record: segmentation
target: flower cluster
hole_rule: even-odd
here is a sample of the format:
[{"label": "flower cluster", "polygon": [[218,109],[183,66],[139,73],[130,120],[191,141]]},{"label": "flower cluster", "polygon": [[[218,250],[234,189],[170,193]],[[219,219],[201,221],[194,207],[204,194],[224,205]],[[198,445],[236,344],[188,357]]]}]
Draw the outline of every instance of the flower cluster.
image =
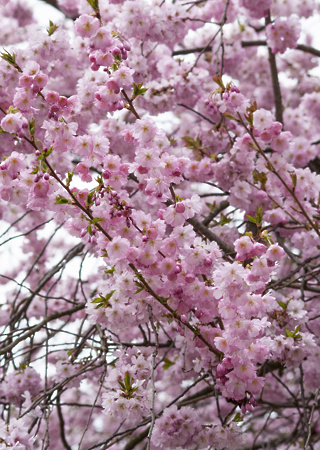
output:
[{"label": "flower cluster", "polygon": [[272,24],[267,25],[266,29],[267,37],[267,41],[273,53],[283,53],[289,48],[296,48],[298,39],[299,39],[301,28],[299,20],[297,16],[292,15],[285,19],[281,18],[277,18]]},{"label": "flower cluster", "polygon": [[[319,388],[319,246],[320,192],[319,145],[320,83],[310,70],[317,67],[317,50],[312,47],[312,37],[305,33],[299,46],[300,17],[311,17],[312,1],[294,2],[240,0],[184,3],[137,0],[58,0],[56,7],[75,20],[52,23],[45,32],[35,28],[30,10],[16,0],[0,1],[1,42],[7,48],[0,55],[0,186],[1,248],[7,248],[10,264],[2,264],[0,283],[4,287],[0,305],[1,410],[0,439],[3,448],[113,448],[224,449],[317,446],[317,395]],[[277,55],[277,66],[267,46]]]}]

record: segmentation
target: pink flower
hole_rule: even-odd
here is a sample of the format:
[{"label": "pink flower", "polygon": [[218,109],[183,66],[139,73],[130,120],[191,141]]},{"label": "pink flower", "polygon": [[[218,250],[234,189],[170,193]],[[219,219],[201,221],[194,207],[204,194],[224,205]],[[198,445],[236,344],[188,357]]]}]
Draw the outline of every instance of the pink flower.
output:
[{"label": "pink flower", "polygon": [[19,114],[15,114],[9,113],[1,120],[1,126],[3,130],[9,133],[15,133],[19,131],[22,128],[23,122],[20,115]]},{"label": "pink flower", "polygon": [[50,186],[48,181],[43,179],[40,179],[35,185],[33,190],[35,197],[40,198],[46,198],[48,193],[49,189]]},{"label": "pink flower", "polygon": [[253,243],[251,239],[247,236],[244,236],[237,240],[236,241],[234,247],[236,252],[237,252],[236,258],[241,261],[243,261],[250,258],[251,252],[253,248]]},{"label": "pink flower", "polygon": [[45,87],[48,82],[49,78],[47,75],[41,72],[39,72],[34,78],[34,86],[35,86],[41,90]]},{"label": "pink flower", "polygon": [[133,75],[135,71],[125,66],[121,66],[117,71],[113,73],[113,78],[116,83],[121,87],[131,86],[133,82]]},{"label": "pink flower", "polygon": [[271,24],[267,25],[266,29],[267,39],[268,46],[272,48],[272,53],[284,53],[287,48],[296,48],[298,39],[299,39],[301,28],[300,22],[298,16],[292,15],[287,18],[278,18]]},{"label": "pink flower", "polygon": [[266,253],[266,257],[268,260],[275,261],[280,261],[281,258],[285,255],[285,251],[277,244],[272,244],[268,249]]},{"label": "pink flower", "polygon": [[185,219],[183,215],[176,211],[176,208],[172,205],[165,210],[163,214],[163,218],[167,224],[169,224],[174,227],[183,225],[185,221]]},{"label": "pink flower", "polygon": [[45,94],[45,100],[51,105],[58,103],[60,96],[58,92],[51,90]]},{"label": "pink flower", "polygon": [[273,116],[271,112],[262,108],[260,109],[259,109],[253,113],[253,127],[259,131],[262,131],[266,129],[270,128],[274,120],[273,121]]},{"label": "pink flower", "polygon": [[130,247],[129,241],[127,239],[117,236],[108,244],[107,249],[108,257],[114,262],[122,260],[126,258]]},{"label": "pink flower", "polygon": [[237,401],[242,400],[245,396],[246,386],[245,382],[240,379],[235,375],[234,371],[226,375],[228,379],[228,380],[225,385],[225,388],[224,395]]},{"label": "pink flower", "polygon": [[82,37],[90,37],[94,35],[98,31],[100,27],[100,23],[98,19],[86,14],[82,14],[75,22],[75,29],[77,33],[78,34]]},{"label": "pink flower", "polygon": [[28,61],[23,70],[24,75],[32,77],[34,77],[39,74],[40,70],[40,65],[35,61],[31,61],[33,60],[29,61]]},{"label": "pink flower", "polygon": [[142,119],[138,119],[135,123],[133,132],[133,136],[141,142],[144,143],[151,141],[156,135],[157,131],[157,129],[156,125],[153,120],[147,117],[147,118]]}]

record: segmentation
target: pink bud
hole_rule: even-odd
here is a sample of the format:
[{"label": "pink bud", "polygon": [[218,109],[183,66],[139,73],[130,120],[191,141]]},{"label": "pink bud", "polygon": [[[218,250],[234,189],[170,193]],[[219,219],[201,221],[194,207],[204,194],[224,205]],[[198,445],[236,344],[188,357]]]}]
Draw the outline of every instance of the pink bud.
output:
[{"label": "pink bud", "polygon": [[62,108],[67,106],[68,104],[68,99],[66,97],[62,96],[59,99],[58,104],[61,108],[62,106]]},{"label": "pink bud", "polygon": [[185,211],[185,207],[184,203],[180,202],[178,202],[177,204],[176,202],[175,209],[177,213],[184,213]]},{"label": "pink bud", "polygon": [[211,267],[213,263],[213,262],[212,258],[208,257],[207,256],[204,260],[204,265],[208,267]]},{"label": "pink bud", "polygon": [[185,276],[185,280],[186,282],[191,284],[192,283],[195,281],[195,275],[190,273],[189,273]]},{"label": "pink bud", "polygon": [[60,97],[58,92],[52,90],[50,91],[49,91],[45,94],[45,98],[46,102],[52,105],[58,102]]},{"label": "pink bud", "polygon": [[177,277],[177,275],[173,273],[168,275],[167,276],[168,280],[172,282],[176,281]]},{"label": "pink bud", "polygon": [[162,220],[163,220],[163,216],[164,210],[160,209],[162,210],[158,210],[157,213],[157,217]]},{"label": "pink bud", "polygon": [[139,165],[138,169],[137,169],[140,174],[144,174],[148,173],[148,169],[146,167],[140,166]]},{"label": "pink bud", "polygon": [[90,66],[90,67],[92,71],[98,71],[100,67],[100,66],[94,63]]},{"label": "pink bud", "polygon": [[19,79],[19,85],[23,88],[30,88],[32,86],[33,82],[33,78],[30,76],[25,75],[21,75]]}]

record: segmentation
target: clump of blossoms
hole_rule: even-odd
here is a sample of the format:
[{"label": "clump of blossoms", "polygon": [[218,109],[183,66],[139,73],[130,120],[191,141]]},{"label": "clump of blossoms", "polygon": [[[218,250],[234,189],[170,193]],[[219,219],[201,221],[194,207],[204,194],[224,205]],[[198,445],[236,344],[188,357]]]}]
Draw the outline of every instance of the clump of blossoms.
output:
[{"label": "clump of blossoms", "polygon": [[299,39],[301,28],[299,20],[297,16],[292,15],[285,19],[281,18],[277,18],[274,23],[268,24],[266,28],[267,40],[268,44],[271,48],[273,53],[283,53],[289,48],[296,48],[298,39]]},{"label": "clump of blossoms", "polygon": [[4,252],[0,280],[3,290],[0,305],[0,396],[1,402],[0,447],[21,449],[102,448],[224,449],[317,447],[319,443],[319,305],[320,171],[318,158],[319,142],[320,83],[310,70],[317,67],[319,54],[299,17],[311,18],[320,1],[289,2],[241,0],[184,3],[131,0],[59,0],[55,6],[74,21],[48,21],[48,29],[37,28],[31,9],[15,0],[0,0],[1,45],[0,60],[0,245]]}]

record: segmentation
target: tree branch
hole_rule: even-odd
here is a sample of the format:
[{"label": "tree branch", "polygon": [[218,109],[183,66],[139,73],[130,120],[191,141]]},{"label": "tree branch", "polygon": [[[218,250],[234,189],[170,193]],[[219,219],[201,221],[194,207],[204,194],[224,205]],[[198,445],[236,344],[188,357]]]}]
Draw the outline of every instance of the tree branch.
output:
[{"label": "tree branch", "polygon": [[[268,47],[268,56],[271,75],[272,84],[274,96],[275,111],[276,121],[277,121],[283,124],[283,113],[282,98],[279,80],[275,54],[272,51],[270,47]],[[270,12],[266,20],[266,25],[271,23]]]},{"label": "tree branch", "polygon": [[13,342],[0,350],[0,355],[7,353],[9,351],[16,346],[19,342],[23,341],[34,334],[34,333],[42,328],[46,324],[51,321],[62,317],[67,315],[71,315],[76,312],[85,308],[86,303],[81,303],[67,310],[62,311],[53,313],[46,317],[40,322],[36,325],[30,328],[28,332],[25,333],[19,337]]},{"label": "tree branch", "polygon": [[[196,47],[188,49],[182,49],[176,50],[172,52],[172,56],[185,55],[193,53],[197,53],[205,51],[204,50],[205,48],[206,52],[208,52],[212,51],[212,46],[208,46],[204,47]],[[298,44],[296,48],[296,50],[298,50],[320,57],[320,50],[313,48],[313,47],[302,44]],[[243,48],[257,46],[267,46],[267,41],[265,40],[254,40],[250,41],[241,41],[241,45]]]}]

